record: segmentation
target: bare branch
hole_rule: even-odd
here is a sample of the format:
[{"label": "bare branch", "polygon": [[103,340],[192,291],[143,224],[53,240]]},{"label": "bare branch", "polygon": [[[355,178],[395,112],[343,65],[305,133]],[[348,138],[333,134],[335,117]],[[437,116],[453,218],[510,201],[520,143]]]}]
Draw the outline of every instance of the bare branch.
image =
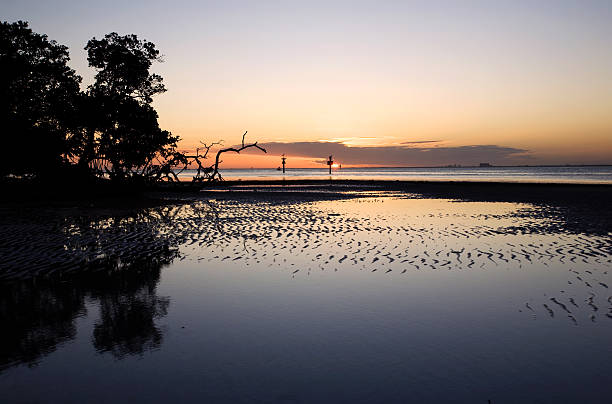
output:
[{"label": "bare branch", "polygon": [[[213,181],[223,181],[223,178],[219,172],[219,167],[222,162],[220,158],[223,153],[232,152],[239,154],[241,151],[250,148],[255,148],[267,153],[263,147],[259,146],[257,142],[249,144],[245,143],[245,139],[248,131],[245,131],[242,137],[240,147],[230,147],[217,150],[214,163],[209,166],[203,165],[203,160],[206,160],[210,152],[213,147],[222,145],[223,141],[214,142],[209,144],[199,141],[203,147],[197,147],[195,155],[189,155],[178,152],[172,157],[163,156],[165,160],[163,164],[158,165],[159,169],[157,173],[157,178],[162,177],[172,180],[171,176],[178,180],[178,175],[190,165],[195,163],[197,166],[196,176],[193,176],[192,182]],[[177,170],[173,167],[182,167]]]},{"label": "bare branch", "polygon": [[205,153],[204,154],[200,156],[199,153],[200,148],[196,148],[196,156],[206,159],[210,150],[215,146],[220,145],[224,144],[223,143],[222,141],[214,142],[209,145],[201,141],[199,142],[204,146],[203,149],[205,149]]},{"label": "bare branch", "polygon": [[245,131],[242,138],[242,144],[240,148],[236,148],[232,147],[227,148],[218,150],[216,155],[214,169],[212,175],[208,180],[213,181],[218,177],[220,181],[222,178],[218,171],[220,162],[220,158],[221,154],[228,152],[234,152],[239,154],[243,150],[249,148],[254,147],[266,153],[267,152],[263,147],[259,146],[257,142],[250,144],[245,144],[244,142],[247,132]]}]

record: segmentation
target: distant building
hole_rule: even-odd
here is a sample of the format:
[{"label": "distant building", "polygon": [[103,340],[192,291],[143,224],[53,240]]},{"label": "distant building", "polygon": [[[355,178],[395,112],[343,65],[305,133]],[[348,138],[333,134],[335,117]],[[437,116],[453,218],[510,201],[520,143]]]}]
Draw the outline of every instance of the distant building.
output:
[{"label": "distant building", "polygon": [[479,167],[491,167],[493,166],[489,163],[481,163],[480,162]]}]

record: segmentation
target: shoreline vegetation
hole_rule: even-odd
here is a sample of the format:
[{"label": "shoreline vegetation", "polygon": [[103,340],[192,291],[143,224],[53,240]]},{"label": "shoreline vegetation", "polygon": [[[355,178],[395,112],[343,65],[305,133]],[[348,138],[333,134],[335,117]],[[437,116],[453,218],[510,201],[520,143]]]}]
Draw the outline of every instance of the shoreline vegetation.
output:
[{"label": "shoreline vegetation", "polygon": [[[16,193],[27,192],[36,195],[38,191],[26,191],[27,187],[46,189],[40,196],[58,197],[59,189],[74,198],[74,183],[88,197],[111,195],[134,195],[138,191],[169,183],[176,189],[190,188],[178,176],[186,170],[196,170],[190,182],[196,185],[223,181],[220,168],[223,153],[240,153],[246,149],[268,152],[259,142],[246,142],[245,131],[240,144],[225,146],[219,141],[210,143],[200,142],[194,153],[179,150],[180,137],[160,128],[157,113],[153,106],[153,97],[167,91],[161,76],[150,72],[153,63],[163,61],[155,44],[132,35],[122,35],[112,32],[100,39],[92,38],[85,45],[89,65],[95,72],[94,82],[85,89],[81,89],[82,77],[67,64],[70,59],[67,47],[31,30],[26,21],[0,22],[0,66],[4,74],[0,78],[0,120],[4,123],[3,139],[6,150],[12,150],[0,162],[0,186]],[[463,168],[459,164],[435,166],[445,168]],[[480,163],[480,168],[507,167]],[[590,166],[566,164],[558,167],[585,167]]]},{"label": "shoreline vegetation", "polygon": [[106,178],[115,184],[140,187],[146,184],[179,181],[178,174],[191,167],[196,167],[197,173],[193,178],[194,183],[223,180],[219,170],[223,153],[237,153],[252,148],[266,154],[266,150],[256,142],[245,143],[246,130],[239,145],[224,146],[222,141],[200,144],[194,154],[178,150],[180,137],[160,128],[157,112],[153,106],[153,97],[167,91],[160,75],[149,72],[153,63],[163,61],[155,44],[132,35],[107,34],[101,39],[91,38],[85,46],[89,66],[96,71],[94,82],[85,89],[81,89],[82,77],[67,64],[70,59],[67,47],[31,30],[26,21],[0,22],[0,106],[0,120],[3,124],[3,140],[5,148],[13,151],[0,160],[0,179],[36,179],[53,183],[58,177],[86,185]]}]

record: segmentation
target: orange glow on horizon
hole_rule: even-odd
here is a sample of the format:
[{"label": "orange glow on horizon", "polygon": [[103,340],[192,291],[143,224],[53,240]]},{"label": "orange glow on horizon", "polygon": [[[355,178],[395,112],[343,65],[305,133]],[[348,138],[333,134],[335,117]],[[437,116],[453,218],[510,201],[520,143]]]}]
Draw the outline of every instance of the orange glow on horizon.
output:
[{"label": "orange glow on horizon", "polygon": [[[521,2],[520,6],[490,2],[439,5],[435,2],[350,2],[348,9],[343,2],[275,2],[274,8],[254,2],[187,2],[179,7],[150,7],[145,19],[140,6],[126,2],[123,8],[99,1],[96,7],[81,7],[76,0],[66,0],[59,9],[53,2],[4,1],[2,12],[5,20],[31,19],[31,27],[70,49],[70,65],[83,78],[82,89],[94,83],[95,70],[90,67],[83,47],[88,39],[114,30],[154,42],[164,62],[151,65],[151,73],[160,74],[168,91],[153,98],[160,127],[181,138],[180,148],[225,139],[225,145],[239,144],[244,130],[248,130],[247,142],[271,143],[328,142],[353,147],[381,147],[409,145],[412,149],[492,145],[529,151],[529,164],[612,164],[612,28],[609,2],[550,2]],[[252,155],[224,156],[224,167],[279,167],[279,156],[256,157]],[[287,167],[319,167],[327,155],[317,152],[315,157],[296,147],[292,153],[310,158],[288,156]],[[336,154],[348,166],[361,165],[360,155],[372,155],[370,151],[360,154]],[[79,16],[66,25],[64,7]],[[527,160],[513,157],[504,160],[509,164],[522,164]],[[362,165],[379,167],[385,156]],[[447,164],[464,164],[449,155]],[[429,164],[426,159],[419,160],[421,166]],[[482,161],[489,161],[486,151]]]}]

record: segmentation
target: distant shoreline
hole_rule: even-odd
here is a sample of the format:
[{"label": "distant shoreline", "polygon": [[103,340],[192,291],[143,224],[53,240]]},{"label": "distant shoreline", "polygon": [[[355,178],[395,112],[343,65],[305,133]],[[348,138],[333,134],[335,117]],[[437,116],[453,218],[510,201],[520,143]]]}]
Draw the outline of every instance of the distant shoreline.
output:
[{"label": "distant shoreline", "polygon": [[[450,165],[428,166],[366,166],[346,165],[346,169],[410,169],[453,168],[549,168],[582,167],[612,167],[612,163],[607,164],[563,164],[541,165],[498,165],[492,164],[488,166],[470,165]],[[226,170],[275,170],[278,169],[273,167],[253,168],[246,168],[229,167],[220,169],[221,171]],[[308,170],[320,168],[322,170],[327,170],[326,166],[322,165],[319,167],[288,167],[287,170]],[[342,168],[337,169],[342,171]]]},{"label": "distant shoreline", "polygon": [[[225,180],[240,181],[263,180],[360,180],[403,181],[462,182],[555,183],[585,183],[589,184],[602,183],[612,184],[612,166],[553,166],[523,167],[509,166],[505,167],[487,166],[477,167],[424,167],[418,168],[396,167],[349,167],[335,168],[330,175],[327,169],[317,168],[288,168],[285,173],[278,169],[265,168],[235,169],[224,169],[219,172]],[[180,181],[189,181],[196,175],[196,171],[191,169],[180,172],[179,177]]]},{"label": "distant shoreline", "polygon": [[[591,183],[569,182],[531,182],[509,181],[465,180],[411,180],[377,179],[344,179],[340,178],[322,179],[298,179],[290,178],[288,179],[256,179],[234,180],[226,180],[219,182],[210,182],[201,184],[202,188],[242,185],[319,185],[323,184],[332,185],[351,185],[355,186],[362,185],[423,185],[427,184],[438,185],[450,185],[455,186],[459,185],[474,186],[478,185],[489,186],[513,186],[517,185],[532,186],[593,186],[612,187],[612,183]],[[173,183],[165,183],[160,186],[167,184],[171,185]],[[184,184],[189,182],[182,182],[179,184]]]}]

